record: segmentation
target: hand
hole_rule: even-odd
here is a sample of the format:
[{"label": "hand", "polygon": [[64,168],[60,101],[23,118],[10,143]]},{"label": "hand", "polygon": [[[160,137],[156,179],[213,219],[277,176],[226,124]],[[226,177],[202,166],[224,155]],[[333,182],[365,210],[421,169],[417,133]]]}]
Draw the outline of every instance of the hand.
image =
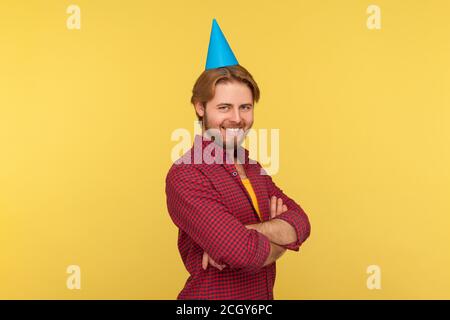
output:
[{"label": "hand", "polygon": [[203,253],[202,262],[202,267],[205,271],[207,269],[208,263],[217,268],[220,270],[224,270],[222,269],[225,268],[226,265],[220,265],[213,260],[206,252]]},{"label": "hand", "polygon": [[[288,210],[287,206],[283,204],[283,202],[282,198],[277,198],[276,196],[272,196],[270,200],[270,217],[271,219],[275,218],[282,213],[286,212]],[[244,225],[248,229],[253,229],[261,233],[265,234],[266,229],[265,229],[267,221],[263,222],[254,224]]]},{"label": "hand", "polygon": [[271,219],[272,219],[284,212],[288,210],[286,205],[283,204],[283,202],[282,198],[277,198],[276,196],[272,196],[270,200],[270,215]]}]

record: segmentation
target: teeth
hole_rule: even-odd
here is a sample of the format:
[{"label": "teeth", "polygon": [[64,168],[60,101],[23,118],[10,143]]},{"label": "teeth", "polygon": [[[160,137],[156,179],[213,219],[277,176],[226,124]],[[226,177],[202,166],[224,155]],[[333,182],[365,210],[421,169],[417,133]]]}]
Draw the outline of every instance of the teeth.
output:
[{"label": "teeth", "polygon": [[242,130],[242,128],[224,128],[227,133],[233,136],[237,136]]}]

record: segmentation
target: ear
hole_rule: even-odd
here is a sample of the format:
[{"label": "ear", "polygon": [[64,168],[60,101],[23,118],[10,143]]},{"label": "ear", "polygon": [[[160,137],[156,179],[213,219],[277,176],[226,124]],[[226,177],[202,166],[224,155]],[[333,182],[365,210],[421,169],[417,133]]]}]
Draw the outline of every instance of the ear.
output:
[{"label": "ear", "polygon": [[203,117],[205,112],[205,108],[203,104],[204,103],[198,102],[197,101],[194,105],[195,110],[198,116]]}]

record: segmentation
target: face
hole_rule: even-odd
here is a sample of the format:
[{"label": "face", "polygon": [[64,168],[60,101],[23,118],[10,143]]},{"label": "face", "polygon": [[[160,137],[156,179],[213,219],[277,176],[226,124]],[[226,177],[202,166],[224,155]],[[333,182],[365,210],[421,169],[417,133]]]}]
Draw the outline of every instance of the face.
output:
[{"label": "face", "polygon": [[246,135],[253,124],[253,113],[254,109],[253,98],[251,90],[246,84],[236,81],[230,81],[226,82],[221,82],[216,85],[215,92],[215,96],[207,103],[205,108],[199,103],[195,105],[196,112],[203,118],[203,131],[211,129],[215,132],[220,132],[221,141],[215,142],[221,144],[224,148],[231,149],[236,149],[243,141]]}]

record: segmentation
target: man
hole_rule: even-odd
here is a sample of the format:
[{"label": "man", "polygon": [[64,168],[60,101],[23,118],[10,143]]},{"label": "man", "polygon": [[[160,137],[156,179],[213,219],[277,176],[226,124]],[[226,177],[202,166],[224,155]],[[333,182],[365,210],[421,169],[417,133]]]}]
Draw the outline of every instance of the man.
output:
[{"label": "man", "polygon": [[[202,121],[202,135],[196,135],[193,147],[171,166],[166,178],[166,191],[168,211],[179,232],[178,245],[182,259],[190,275],[177,299],[247,299],[272,300],[276,269],[276,262],[287,250],[298,251],[301,244],[310,236],[309,220],[302,208],[279,189],[256,161],[250,162],[248,151],[240,146],[254,122],[254,105],[259,99],[259,88],[250,73],[238,63],[214,18],[211,34],[206,69],[194,84],[192,100],[198,119]],[[210,153],[214,158],[214,162],[204,159],[199,164],[198,157]]]}]

